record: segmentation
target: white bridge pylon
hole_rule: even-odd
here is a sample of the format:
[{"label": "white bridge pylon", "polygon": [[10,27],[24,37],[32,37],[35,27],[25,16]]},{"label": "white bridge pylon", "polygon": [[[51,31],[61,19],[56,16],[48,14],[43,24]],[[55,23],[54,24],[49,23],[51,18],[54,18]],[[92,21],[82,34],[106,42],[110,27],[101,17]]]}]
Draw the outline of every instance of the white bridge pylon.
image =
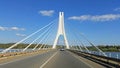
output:
[{"label": "white bridge pylon", "polygon": [[64,42],[66,46],[66,49],[69,49],[70,48],[68,42],[65,31],[64,24],[64,12],[59,12],[59,21],[57,34],[52,48],[55,49],[59,38],[61,34],[64,38]]}]

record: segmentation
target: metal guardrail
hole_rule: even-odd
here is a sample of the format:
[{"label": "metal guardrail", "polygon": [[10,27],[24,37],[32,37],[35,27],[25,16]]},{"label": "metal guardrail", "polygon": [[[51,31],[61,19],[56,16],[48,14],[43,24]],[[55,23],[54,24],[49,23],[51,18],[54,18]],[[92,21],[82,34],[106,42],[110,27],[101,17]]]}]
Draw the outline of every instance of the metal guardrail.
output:
[{"label": "metal guardrail", "polygon": [[109,68],[120,68],[120,59],[108,57],[106,56],[97,55],[83,52],[75,50],[68,50],[80,56],[92,61],[102,65]]},{"label": "metal guardrail", "polygon": [[84,53],[87,54],[92,55],[102,58],[110,60],[117,62],[120,62],[120,59],[109,57],[98,55],[88,53]]}]

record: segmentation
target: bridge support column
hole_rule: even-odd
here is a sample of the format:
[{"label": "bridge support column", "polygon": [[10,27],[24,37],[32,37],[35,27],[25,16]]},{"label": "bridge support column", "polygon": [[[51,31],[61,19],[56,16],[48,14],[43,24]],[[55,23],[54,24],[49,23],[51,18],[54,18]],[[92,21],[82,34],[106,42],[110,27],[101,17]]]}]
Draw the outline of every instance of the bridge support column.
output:
[{"label": "bridge support column", "polygon": [[64,38],[64,41],[67,49],[69,49],[69,45],[68,42],[65,31],[64,24],[64,13],[63,12],[59,12],[59,18],[58,31],[53,45],[53,49],[55,49],[59,38],[61,34]]}]

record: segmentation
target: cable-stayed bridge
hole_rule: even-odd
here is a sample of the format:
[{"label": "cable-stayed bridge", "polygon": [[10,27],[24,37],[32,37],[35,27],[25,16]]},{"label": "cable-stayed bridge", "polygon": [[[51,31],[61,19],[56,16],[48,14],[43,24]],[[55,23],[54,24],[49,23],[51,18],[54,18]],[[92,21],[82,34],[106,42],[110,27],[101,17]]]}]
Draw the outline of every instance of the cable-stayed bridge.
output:
[{"label": "cable-stayed bridge", "polygon": [[[66,25],[70,25],[68,23],[64,23],[64,13],[62,12],[59,13],[59,18],[54,20],[48,24],[34,32],[26,37],[20,41],[1,51],[0,58],[1,56],[0,68],[96,68],[113,67],[120,67],[120,59],[116,58],[111,58],[98,47],[91,42],[87,37],[82,34],[78,32],[73,28],[72,28],[69,26],[66,27]],[[83,38],[89,45],[90,46],[94,47],[95,51],[93,51],[89,50],[85,43],[80,39]],[[20,45],[22,43],[29,43],[25,48],[19,49],[13,49],[16,47]],[[66,45],[64,46],[56,46],[58,45]],[[34,45],[34,47],[30,48],[30,47]]]}]

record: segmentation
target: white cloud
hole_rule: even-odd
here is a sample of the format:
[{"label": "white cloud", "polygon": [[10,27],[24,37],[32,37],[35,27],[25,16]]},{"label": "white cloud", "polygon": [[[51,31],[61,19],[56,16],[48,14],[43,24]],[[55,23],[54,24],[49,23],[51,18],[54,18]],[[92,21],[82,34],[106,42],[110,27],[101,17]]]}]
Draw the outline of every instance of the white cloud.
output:
[{"label": "white cloud", "polygon": [[42,14],[44,16],[52,16],[54,14],[54,10],[43,10],[39,11],[39,14]]},{"label": "white cloud", "polygon": [[12,27],[9,29],[14,30],[22,30],[20,31],[26,30],[24,28]]},{"label": "white cloud", "polygon": [[17,27],[11,27],[11,30],[19,30],[19,28]]},{"label": "white cloud", "polygon": [[17,33],[16,36],[25,37],[26,35],[25,34],[21,34]]},{"label": "white cloud", "polygon": [[115,8],[114,11],[120,11],[120,8]]},{"label": "white cloud", "polygon": [[2,31],[6,30],[6,27],[4,27],[0,26],[0,30]]},{"label": "white cloud", "polygon": [[14,27],[4,27],[0,26],[0,31],[24,31],[25,29],[24,28]]},{"label": "white cloud", "polygon": [[74,20],[87,21],[110,21],[120,19],[120,14],[108,14],[104,15],[89,15],[75,16],[70,17],[67,19]]}]

